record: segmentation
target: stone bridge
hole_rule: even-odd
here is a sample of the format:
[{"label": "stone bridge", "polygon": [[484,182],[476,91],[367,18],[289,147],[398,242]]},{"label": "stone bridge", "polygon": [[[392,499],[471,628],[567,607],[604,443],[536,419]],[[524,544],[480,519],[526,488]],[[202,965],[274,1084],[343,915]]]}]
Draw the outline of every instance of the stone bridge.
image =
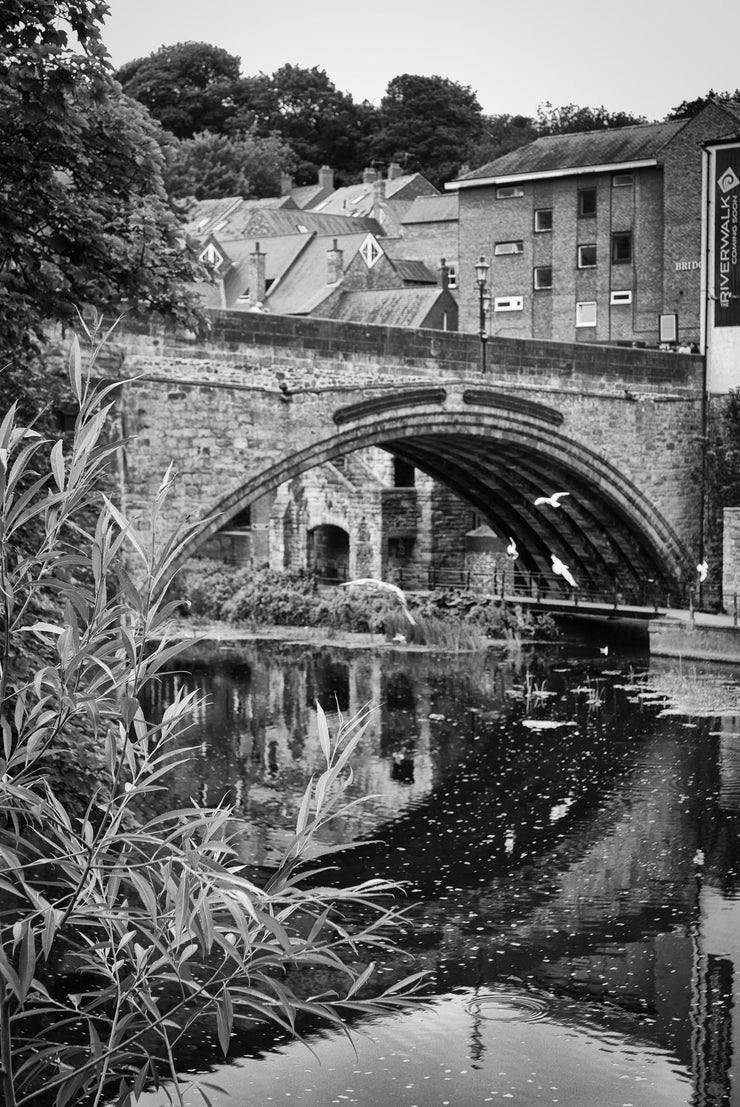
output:
[{"label": "stone bridge", "polygon": [[[148,508],[171,461],[178,474],[162,520],[164,539],[187,517],[199,524],[184,557],[252,502],[306,470],[364,447],[380,446],[452,488],[502,535],[516,538],[523,567],[533,572],[550,573],[550,551],[555,550],[585,587],[606,590],[616,577],[639,586],[651,578],[667,588],[693,576],[701,547],[702,492],[703,361],[700,357],[649,350],[500,338],[489,339],[484,375],[478,335],[383,327],[247,313],[218,312],[207,339],[126,320],[100,355],[98,370],[124,379],[119,410],[126,444],[121,475],[126,510],[144,531],[149,524]],[[558,510],[533,506],[535,497],[559,490],[570,492]]]}]

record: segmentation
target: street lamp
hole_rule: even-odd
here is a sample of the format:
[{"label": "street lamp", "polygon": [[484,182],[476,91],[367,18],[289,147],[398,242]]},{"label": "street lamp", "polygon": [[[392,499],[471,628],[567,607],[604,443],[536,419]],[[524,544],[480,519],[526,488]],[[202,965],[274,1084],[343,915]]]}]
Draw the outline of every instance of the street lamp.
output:
[{"label": "street lamp", "polygon": [[479,333],[481,344],[481,370],[485,375],[486,369],[486,344],[488,336],[486,330],[486,311],[490,303],[490,294],[487,290],[488,276],[490,266],[482,254],[474,268],[479,291]]}]

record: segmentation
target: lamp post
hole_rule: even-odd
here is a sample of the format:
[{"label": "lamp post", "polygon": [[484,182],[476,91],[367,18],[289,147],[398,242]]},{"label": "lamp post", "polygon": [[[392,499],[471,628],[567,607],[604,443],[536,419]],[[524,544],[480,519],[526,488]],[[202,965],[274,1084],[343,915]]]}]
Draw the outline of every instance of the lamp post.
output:
[{"label": "lamp post", "polygon": [[488,280],[488,275],[490,267],[482,254],[474,267],[479,293],[479,333],[481,344],[481,373],[486,374],[486,344],[488,335],[486,329],[486,311],[490,303],[490,294],[487,290]]}]

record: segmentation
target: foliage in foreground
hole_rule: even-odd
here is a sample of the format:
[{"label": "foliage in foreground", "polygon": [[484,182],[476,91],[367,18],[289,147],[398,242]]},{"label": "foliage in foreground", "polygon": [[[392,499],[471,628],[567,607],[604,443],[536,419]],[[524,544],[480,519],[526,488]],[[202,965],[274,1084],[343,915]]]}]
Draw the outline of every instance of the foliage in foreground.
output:
[{"label": "foliage in foreground", "polygon": [[[239,825],[231,809],[190,806],[144,821],[137,815],[185,754],[168,741],[183,730],[195,701],[192,693],[179,695],[157,726],[145,719],[141,691],[180,650],[159,635],[171,617],[174,603],[163,598],[186,530],[159,547],[156,523],[174,476],[166,473],[151,511],[151,541],[145,545],[109,497],[96,490],[99,473],[119,445],[104,438],[115,384],[94,393],[75,342],[70,365],[71,384],[80,408],[70,449],[16,422],[13,407],[0,423],[0,630],[3,639],[0,706],[0,1098],[6,1106],[99,1104],[104,1095],[126,1106],[144,1086],[168,1076],[182,1102],[176,1074],[178,1049],[188,1034],[214,1032],[224,1052],[242,1019],[267,1020],[300,1035],[300,1016],[318,1017],[341,1027],[348,1012],[384,1012],[406,1003],[420,981],[417,973],[384,990],[375,984],[373,957],[394,951],[403,916],[394,904],[395,883],[373,878],[348,886],[332,886],[323,858],[341,847],[322,845],[322,827],[344,810],[351,754],[362,736],[363,717],[348,722],[334,742],[319,708],[317,725],[327,768],[309,785],[297,816],[295,835],[269,882],[259,886],[248,878],[234,848]],[[48,771],[60,746],[84,735],[100,750],[101,771],[83,812],[77,815]],[[298,967],[320,970],[328,990],[306,996],[286,971]],[[35,550],[18,551],[17,536],[33,519],[43,523]],[[125,571],[124,552],[139,559],[135,579]],[[92,528],[84,524],[91,504],[98,505]]]}]

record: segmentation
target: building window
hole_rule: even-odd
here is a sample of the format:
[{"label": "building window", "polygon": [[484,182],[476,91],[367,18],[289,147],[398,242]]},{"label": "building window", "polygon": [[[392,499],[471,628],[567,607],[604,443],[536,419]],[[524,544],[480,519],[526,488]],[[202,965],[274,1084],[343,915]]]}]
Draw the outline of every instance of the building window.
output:
[{"label": "building window", "polygon": [[546,209],[536,209],[534,213],[534,228],[535,232],[551,232],[553,228],[553,210],[550,208]]},{"label": "building window", "polygon": [[523,240],[496,242],[494,248],[494,256],[523,254]]},{"label": "building window", "polygon": [[519,311],[523,310],[523,296],[506,296],[504,297],[496,297],[494,300],[494,312],[515,311]]},{"label": "building window", "polygon": [[617,264],[628,263],[632,261],[632,233],[620,233],[612,235],[612,250],[611,255],[612,259],[612,263]]},{"label": "building window", "polygon": [[520,186],[503,186],[497,188],[496,193],[497,199],[503,199],[521,197],[524,195],[524,189]]},{"label": "building window", "polygon": [[394,487],[415,487],[415,467],[411,464],[401,459],[393,457],[393,471]]},{"label": "building window", "polygon": [[576,327],[596,327],[597,304],[594,300],[587,302],[580,302],[576,303]]},{"label": "building window", "polygon": [[448,265],[448,289],[452,289],[457,288],[457,267],[454,265]]},{"label": "building window", "polygon": [[597,208],[597,193],[595,188],[579,189],[578,196],[578,216],[595,216]]},{"label": "building window", "polygon": [[612,185],[614,188],[623,187],[632,187],[634,178],[632,173],[618,173],[613,175],[612,180]]},{"label": "building window", "polygon": [[632,290],[613,290],[610,294],[610,305],[631,304],[632,302]]},{"label": "building window", "polygon": [[552,266],[540,266],[533,269],[533,286],[535,290],[552,289]]},{"label": "building window", "polygon": [[597,249],[595,244],[589,244],[587,245],[582,245],[578,247],[578,268],[591,268],[596,266],[596,251]]}]

